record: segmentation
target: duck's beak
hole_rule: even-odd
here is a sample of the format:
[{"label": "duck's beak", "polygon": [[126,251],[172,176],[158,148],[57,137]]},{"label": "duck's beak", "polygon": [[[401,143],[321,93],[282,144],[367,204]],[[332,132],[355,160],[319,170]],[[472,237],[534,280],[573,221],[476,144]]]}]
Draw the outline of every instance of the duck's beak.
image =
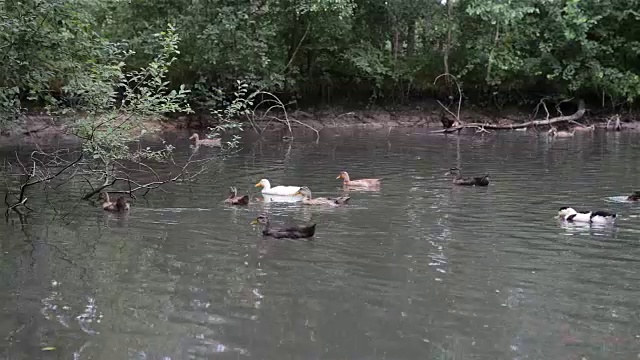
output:
[{"label": "duck's beak", "polygon": [[335,178],[337,179],[341,179],[342,177],[341,173],[340,175]]},{"label": "duck's beak", "polygon": [[257,183],[256,185],[255,183],[255,187],[260,187],[263,185],[261,183]]},{"label": "duck's beak", "polygon": [[254,225],[255,225],[259,223],[257,219],[255,219],[249,224]]},{"label": "duck's beak", "polygon": [[294,195],[294,196],[298,195],[302,195],[300,191],[297,191]]}]

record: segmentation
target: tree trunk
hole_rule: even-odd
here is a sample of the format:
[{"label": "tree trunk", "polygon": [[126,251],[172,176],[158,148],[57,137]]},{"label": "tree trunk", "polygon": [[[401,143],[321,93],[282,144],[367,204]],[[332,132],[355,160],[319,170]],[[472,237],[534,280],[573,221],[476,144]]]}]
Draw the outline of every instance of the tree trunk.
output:
[{"label": "tree trunk", "polygon": [[490,80],[490,78],[492,65],[496,48],[499,40],[499,23],[496,24],[496,29],[493,46],[490,52],[488,62],[486,75],[485,80],[488,84]]},{"label": "tree trunk", "polygon": [[[443,57],[444,67],[444,74],[450,74],[449,59],[450,52],[452,40],[452,29],[453,25],[452,20],[453,4],[453,0],[447,0],[447,20],[448,24],[447,35],[446,43],[444,47],[444,53]],[[446,81],[449,82],[449,80],[447,77]]]},{"label": "tree trunk", "polygon": [[416,24],[415,20],[411,20],[408,27],[407,34],[407,50],[406,54],[408,58],[409,57],[413,56],[415,50],[416,38]]},{"label": "tree trunk", "polygon": [[397,61],[399,50],[400,37],[400,33],[398,29],[396,28],[395,28],[393,33],[392,46],[393,55],[394,63]]}]

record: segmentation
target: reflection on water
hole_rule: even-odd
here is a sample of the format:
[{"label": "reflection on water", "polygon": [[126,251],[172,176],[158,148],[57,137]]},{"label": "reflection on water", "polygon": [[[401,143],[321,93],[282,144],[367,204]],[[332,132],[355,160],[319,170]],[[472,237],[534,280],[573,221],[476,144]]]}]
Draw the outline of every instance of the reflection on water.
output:
[{"label": "reflection on water", "polygon": [[[298,135],[295,142],[247,141],[243,150],[196,184],[178,183],[137,202],[129,215],[116,217],[86,203],[68,205],[63,194],[45,199],[57,207],[30,217],[23,227],[16,218],[0,225],[2,307],[0,324],[5,340],[0,348],[1,358],[29,359],[46,357],[84,359],[299,359],[316,358],[339,359],[582,359],[636,358],[640,352],[639,302],[637,295],[640,223],[638,205],[616,200],[640,185],[639,135],[590,133],[556,141],[522,132],[458,138],[428,135],[417,130],[351,131],[324,134],[318,143]],[[306,206],[261,195],[253,185],[263,177],[277,184],[309,185],[315,197],[351,195],[350,205],[335,208]],[[265,239],[249,222],[263,211],[277,224],[318,223],[314,242]],[[617,211],[617,225],[600,227],[561,223],[554,217],[560,206]],[[488,188],[453,187],[446,171],[455,165],[467,175],[490,173],[493,181]],[[335,176],[344,169],[354,178],[383,177],[382,189],[370,192],[344,189]],[[227,206],[222,203],[232,185],[241,193],[253,193],[249,206]],[[190,151],[186,142],[177,145],[187,157]],[[46,201],[34,198],[33,205],[44,205]],[[204,155],[218,149],[199,148]]]}]

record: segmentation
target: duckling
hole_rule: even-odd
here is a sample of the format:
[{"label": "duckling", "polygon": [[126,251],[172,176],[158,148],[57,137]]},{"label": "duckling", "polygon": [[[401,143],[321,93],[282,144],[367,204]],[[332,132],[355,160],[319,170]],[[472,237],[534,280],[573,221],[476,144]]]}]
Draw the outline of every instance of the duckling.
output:
[{"label": "duckling", "polygon": [[381,179],[375,178],[351,180],[349,175],[346,171],[342,171],[335,179],[343,179],[343,186],[364,187],[376,187],[380,186]]},{"label": "duckling", "polygon": [[575,128],[572,132],[564,131],[559,131],[554,127],[553,127],[548,131],[548,135],[553,138],[564,138],[573,137],[575,134]]},{"label": "duckling", "polygon": [[640,201],[640,191],[634,191],[632,194],[627,197],[627,200],[630,201]]},{"label": "duckling", "polygon": [[453,184],[457,185],[466,186],[489,186],[489,174],[480,177],[466,178],[462,178],[461,172],[459,168],[454,167],[450,169],[447,175],[454,175]]},{"label": "duckling", "polygon": [[249,195],[247,194],[240,196],[237,195],[237,188],[233,186],[231,187],[230,188],[230,193],[227,199],[224,200],[224,203],[234,205],[247,205],[249,202]]},{"label": "duckling", "polygon": [[617,214],[605,211],[581,211],[579,212],[574,209],[570,207],[565,207],[560,208],[558,212],[558,216],[562,219],[568,222],[576,222],[598,224],[611,224],[616,220]]},{"label": "duckling", "polygon": [[337,206],[346,204],[350,199],[350,197],[346,196],[334,198],[322,198],[324,197],[316,198],[312,198],[312,194],[309,188],[305,186],[300,189],[296,194],[303,196],[302,203],[306,205],[324,205]]},{"label": "duckling", "polygon": [[251,222],[251,224],[262,224],[263,226],[262,234],[265,236],[268,236],[280,239],[281,238],[299,239],[300,238],[309,238],[314,236],[316,224],[309,226],[294,226],[279,228],[275,228],[270,226],[270,222],[268,216],[265,214],[260,214],[256,219]]},{"label": "duckling", "polygon": [[220,138],[212,139],[208,139],[208,138],[200,140],[199,137],[198,133],[193,133],[189,140],[195,139],[195,142],[196,146],[202,145],[209,146],[221,146],[221,140]]},{"label": "duckling", "polygon": [[99,199],[104,200],[102,204],[103,210],[113,212],[125,212],[130,210],[130,203],[125,200],[122,196],[118,197],[115,202],[110,201],[109,194],[106,192],[101,192]]}]

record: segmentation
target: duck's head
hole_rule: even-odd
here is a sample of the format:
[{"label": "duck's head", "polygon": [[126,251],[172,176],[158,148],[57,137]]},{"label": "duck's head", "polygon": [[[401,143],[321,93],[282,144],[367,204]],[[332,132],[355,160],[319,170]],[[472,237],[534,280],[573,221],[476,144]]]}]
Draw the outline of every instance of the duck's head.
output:
[{"label": "duck's head", "polygon": [[237,188],[234,186],[230,186],[229,189],[229,198],[237,196]]},{"label": "duck's head", "polygon": [[116,208],[120,211],[124,211],[129,209],[129,204],[125,199],[124,197],[120,196],[116,201]]},{"label": "duck's head", "polygon": [[558,217],[565,217],[574,214],[578,213],[577,212],[576,210],[570,207],[568,207],[564,206],[566,207],[561,207],[558,212]]},{"label": "duck's head", "polygon": [[640,199],[640,191],[635,191],[630,195],[628,196],[627,200],[632,201],[639,201]]},{"label": "duck's head", "polygon": [[198,139],[199,137],[197,133],[193,133],[189,139],[190,140],[194,139]]},{"label": "duck's head", "polygon": [[251,222],[252,225],[259,224],[268,225],[269,223],[269,219],[266,214],[260,214],[258,217]]},{"label": "duck's head", "polygon": [[348,173],[345,171],[341,171],[339,175],[335,178],[338,179],[348,179],[349,177]]},{"label": "duck's head", "polygon": [[107,192],[100,192],[99,196],[99,200],[103,201],[108,202],[110,201],[109,196]]},{"label": "duck's head", "polygon": [[302,187],[293,195],[299,195],[303,196],[307,198],[311,198],[312,194],[309,188],[305,186],[303,187]]},{"label": "duck's head", "polygon": [[259,187],[270,188],[270,182],[266,179],[262,179],[257,183],[256,182],[255,187]]},{"label": "duck's head", "polygon": [[449,169],[449,171],[444,175],[456,175],[460,174],[460,169],[456,167],[453,167]]}]

